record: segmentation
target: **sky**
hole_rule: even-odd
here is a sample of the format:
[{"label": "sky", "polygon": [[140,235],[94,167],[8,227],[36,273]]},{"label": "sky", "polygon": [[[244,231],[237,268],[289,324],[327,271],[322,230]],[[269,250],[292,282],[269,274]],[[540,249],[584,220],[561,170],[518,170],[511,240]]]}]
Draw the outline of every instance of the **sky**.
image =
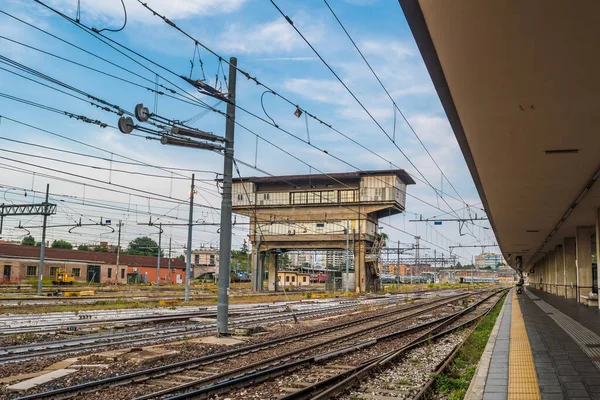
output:
[{"label": "sky", "polygon": [[[281,175],[403,168],[419,181],[409,188],[405,214],[382,219],[390,242],[412,243],[418,234],[426,253],[448,254],[448,246],[496,243],[487,220],[467,225],[460,232],[456,221],[437,226],[409,221],[416,218],[484,216],[480,199],[398,2],[383,0],[332,0],[328,2],[414,130],[414,134],[322,0],[275,2],[375,119],[376,123],[268,0],[147,0],[148,5],[223,58],[214,56],[143,7],[137,0],[124,0],[128,20],[124,28],[124,10],[120,0],[80,0],[80,24],[101,31],[114,48],[35,1],[5,0],[0,7],[0,191],[0,202],[16,204],[42,202],[46,185],[50,183],[50,200],[58,204],[58,213],[50,218],[49,225],[65,225],[48,229],[48,240],[63,239],[76,243],[117,242],[116,221],[123,220],[123,243],[143,234],[158,239],[158,228],[147,223],[183,224],[187,221],[191,173],[198,180],[194,221],[216,225],[195,226],[193,248],[218,246],[220,189],[214,180],[223,169],[223,156],[206,151],[163,145],[137,130],[128,136],[115,129],[119,116],[90,104],[89,95],[131,112],[141,102],[156,114],[224,137],[225,117],[199,105],[197,99],[223,112],[226,105],[214,98],[200,94],[180,76],[203,80],[217,88],[226,88],[227,59],[237,57],[239,68],[292,102],[288,103],[238,73],[237,78],[235,154],[241,176]],[[3,240],[20,240],[29,230],[39,241],[41,216],[5,218]],[[186,226],[165,226],[162,246],[171,238],[174,255],[182,252],[186,242]],[[45,4],[72,18],[76,18],[78,0],[44,0]],[[233,248],[239,248],[248,235],[247,225],[234,225]],[[464,265],[482,248],[460,248],[453,250]],[[330,126],[309,118],[294,116],[296,104]],[[112,227],[99,225],[110,218]],[[80,221],[83,226],[70,229]]]}]

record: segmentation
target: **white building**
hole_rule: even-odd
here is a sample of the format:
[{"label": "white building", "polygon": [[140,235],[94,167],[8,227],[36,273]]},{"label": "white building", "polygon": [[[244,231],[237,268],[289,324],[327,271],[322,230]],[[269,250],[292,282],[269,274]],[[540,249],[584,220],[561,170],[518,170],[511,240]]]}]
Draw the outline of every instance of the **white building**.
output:
[{"label": "white building", "polygon": [[[331,250],[323,252],[323,267],[327,268],[340,269],[344,269],[346,265],[346,250]],[[351,249],[348,253],[348,257],[350,268],[353,268],[354,264],[354,260],[353,255]]]},{"label": "white building", "polygon": [[300,267],[305,264],[309,264],[310,266],[314,266],[315,258],[313,252],[289,252],[290,261],[291,265],[295,267]]}]

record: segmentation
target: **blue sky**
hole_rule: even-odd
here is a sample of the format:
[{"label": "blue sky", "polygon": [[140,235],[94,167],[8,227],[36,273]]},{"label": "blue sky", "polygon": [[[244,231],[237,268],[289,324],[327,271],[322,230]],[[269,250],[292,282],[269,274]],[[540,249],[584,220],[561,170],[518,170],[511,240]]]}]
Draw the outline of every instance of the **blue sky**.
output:
[{"label": "blue sky", "polygon": [[[211,153],[164,146],[155,141],[124,135],[109,127],[102,128],[0,97],[0,137],[114,159],[113,163],[92,158],[65,154],[0,139],[0,148],[14,152],[0,152],[0,201],[27,202],[38,199],[47,182],[62,204],[59,215],[53,217],[53,224],[67,223],[81,218],[96,221],[101,217],[127,220],[125,240],[157,230],[136,224],[147,222],[150,214],[169,214],[161,220],[173,223],[187,215],[186,206],[97,189],[90,186],[112,187],[50,170],[64,171],[119,185],[113,189],[144,195],[136,189],[184,200],[188,197],[188,180],[150,177],[82,167],[14,153],[18,152],[47,157],[63,158],[83,164],[170,176],[165,170],[117,163],[120,154],[153,165],[222,172],[222,157]],[[238,66],[286,97],[411,174],[419,174],[267,0],[148,0],[148,4],[225,58],[237,56]],[[357,43],[441,168],[466,202],[482,216],[480,200],[398,2],[381,0],[330,0],[330,4]],[[296,1],[278,0],[278,4],[375,117],[389,135],[393,135],[394,110],[392,104],[321,0]],[[0,35],[152,88],[156,76],[33,1],[6,0],[0,9],[145,77],[148,82],[68,45],[0,13]],[[456,222],[435,227],[407,222],[417,214],[431,218],[451,209],[445,201],[462,216],[466,205],[450,197],[458,197],[398,114],[395,141],[432,185],[448,194],[441,200],[433,189],[422,183],[409,187],[409,196],[406,214],[383,221],[420,236],[439,251],[449,245],[493,242],[493,231],[471,226],[474,235],[459,236]],[[131,111],[141,101],[154,112],[155,95],[146,89],[127,84],[0,38],[0,54]],[[194,54],[194,43],[132,0],[125,0],[129,22],[121,32],[104,34],[178,74],[190,76],[190,60]],[[0,69],[0,92],[116,125],[118,116]],[[306,119],[293,116],[295,108],[268,93],[264,95],[265,117],[260,100],[264,89],[238,74],[237,104],[305,139]],[[273,174],[309,174],[309,167],[259,139],[257,151],[255,136],[237,127],[235,143],[236,158],[255,166]],[[352,168],[239,110],[236,120],[319,170],[326,172],[344,172]],[[311,143],[363,170],[389,168],[389,163],[363,150],[327,127],[308,121]],[[93,28],[119,28],[124,22],[120,0],[81,0],[81,23]],[[157,115],[184,121],[202,113],[204,109],[159,95]],[[65,238],[74,242],[91,241],[99,236],[113,243],[117,238],[107,228],[77,228],[78,236],[58,227],[50,231],[50,238]],[[202,182],[198,202],[216,207],[220,204],[211,173],[197,173]],[[192,125],[222,136],[226,120],[210,111]],[[215,227],[202,227],[195,232],[194,247],[219,244]],[[215,85],[215,74],[220,71],[218,59],[200,48],[206,79]],[[47,0],[48,4],[75,18],[77,0]],[[97,147],[91,148],[9,121],[6,117],[22,121]],[[193,94],[193,89],[183,80],[134,56],[160,75]],[[209,222],[218,222],[217,210],[196,208],[197,217]],[[168,229],[179,249],[185,242],[185,228]],[[410,235],[385,227],[392,241],[412,242]],[[234,246],[239,246],[247,233],[242,225],[235,228]],[[9,228],[4,236],[11,240],[23,234],[22,230]],[[197,55],[191,77],[202,78]],[[468,259],[479,249],[461,249],[457,253]],[[240,164],[242,175],[253,176],[261,174]],[[57,181],[36,174],[59,176],[76,182]],[[25,224],[29,218],[13,219],[9,225]],[[213,106],[216,99],[194,94]],[[85,202],[106,206],[102,208],[87,206]],[[172,88],[162,77],[159,83]],[[28,225],[39,225],[35,217]],[[1,68],[17,71],[2,63]],[[18,173],[15,166],[29,171]]]}]

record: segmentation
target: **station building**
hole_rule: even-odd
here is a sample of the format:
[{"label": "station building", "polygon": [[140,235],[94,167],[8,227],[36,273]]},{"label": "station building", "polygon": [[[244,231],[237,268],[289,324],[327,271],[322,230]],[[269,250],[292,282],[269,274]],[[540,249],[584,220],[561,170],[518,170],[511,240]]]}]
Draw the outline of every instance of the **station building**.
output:
[{"label": "station building", "polygon": [[212,273],[218,276],[219,266],[219,249],[215,248],[201,248],[192,251],[192,263],[194,268],[194,272],[193,276],[197,277],[205,273]]},{"label": "station building", "polygon": [[301,273],[293,271],[283,271],[279,270],[278,273],[278,281],[280,286],[287,287],[291,287],[310,286],[310,274],[305,273]]},{"label": "station building", "polygon": [[[141,283],[155,283],[157,276],[157,258],[152,256],[144,256],[120,254],[117,268],[117,253],[85,251],[51,248],[46,248],[43,275],[44,279],[54,277],[57,268],[66,268],[68,274],[74,276],[77,282],[105,283],[112,284]],[[14,244],[0,244],[0,271],[2,271],[0,283],[25,283],[36,280],[38,276],[40,249],[39,247]],[[161,260],[160,279],[161,284],[183,284],[185,280],[185,262],[176,258],[171,258],[169,267],[169,259],[163,257]]]}]

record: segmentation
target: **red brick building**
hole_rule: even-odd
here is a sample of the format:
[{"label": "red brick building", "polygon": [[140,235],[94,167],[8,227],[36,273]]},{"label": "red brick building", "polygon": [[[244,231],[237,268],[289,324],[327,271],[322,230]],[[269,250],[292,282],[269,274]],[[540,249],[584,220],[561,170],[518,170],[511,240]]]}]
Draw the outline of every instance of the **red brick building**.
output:
[{"label": "red brick building", "polygon": [[[109,253],[51,248],[46,248],[43,278],[52,278],[57,268],[66,268],[69,274],[75,276],[76,281],[98,283],[117,283],[121,284],[142,282],[155,283],[157,276],[157,258],[152,256],[144,256],[120,254],[118,268],[116,264],[117,258],[117,253]],[[0,283],[19,283],[34,279],[38,276],[40,250],[39,247],[0,243]],[[171,267],[168,269],[169,259],[161,257],[160,284],[183,284],[185,280],[185,262],[174,257],[170,261]]]}]

